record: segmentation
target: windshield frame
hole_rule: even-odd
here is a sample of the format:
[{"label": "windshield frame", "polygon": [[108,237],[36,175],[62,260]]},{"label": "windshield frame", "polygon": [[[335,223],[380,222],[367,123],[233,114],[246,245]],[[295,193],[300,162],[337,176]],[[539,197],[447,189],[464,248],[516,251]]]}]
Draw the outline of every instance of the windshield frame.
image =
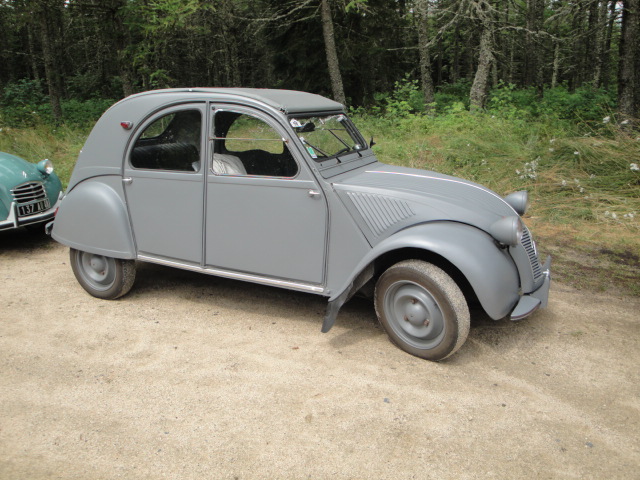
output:
[{"label": "windshield frame", "polygon": [[[321,168],[325,166],[331,166],[363,157],[363,151],[369,150],[369,145],[348,116],[342,111],[336,112],[320,112],[298,113],[286,116],[288,123],[298,141],[309,157]],[[334,142],[343,144],[345,147],[332,153],[325,152],[310,139],[305,138],[305,133],[311,133],[319,130],[327,131],[335,138]],[[347,134],[343,137],[335,133],[339,129],[332,128],[320,128],[316,130],[318,126],[306,132],[301,130],[312,120],[319,122],[322,126],[326,125],[333,117],[344,127],[340,130]]]}]

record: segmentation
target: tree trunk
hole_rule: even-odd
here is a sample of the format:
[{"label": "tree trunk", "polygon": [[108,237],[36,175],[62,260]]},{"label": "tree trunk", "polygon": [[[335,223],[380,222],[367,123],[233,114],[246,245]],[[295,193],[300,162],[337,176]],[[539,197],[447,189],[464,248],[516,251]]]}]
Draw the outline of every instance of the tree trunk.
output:
[{"label": "tree trunk", "polygon": [[425,107],[425,112],[431,112],[435,101],[431,67],[431,62],[428,44],[429,40],[428,33],[428,0],[416,0],[417,20],[418,42],[419,57],[420,61],[421,81]]},{"label": "tree trunk", "polygon": [[47,19],[47,7],[41,4],[35,13],[37,17],[40,30],[45,71],[45,75],[48,87],[49,96],[54,122],[59,125],[62,121],[61,96],[58,79],[58,73],[53,49],[51,44],[52,40]]},{"label": "tree trunk", "polygon": [[553,70],[551,84],[551,88],[555,88],[557,86],[559,73],[560,61],[560,45],[559,41],[556,41],[554,51]]},{"label": "tree trunk", "polygon": [[38,68],[38,64],[36,55],[35,50],[35,44],[32,31],[33,27],[32,23],[28,23],[26,27],[27,31],[28,38],[29,58],[33,77],[36,82],[40,84],[40,74]]},{"label": "tree trunk", "polygon": [[588,5],[587,13],[588,17],[585,46],[586,44],[585,57],[583,64],[585,67],[585,72],[584,77],[585,81],[594,81],[594,77],[598,69],[598,46],[599,30],[600,26],[598,20],[599,13],[598,8],[598,0],[591,0]]},{"label": "tree trunk", "polygon": [[321,17],[324,41],[328,67],[334,100],[345,105],[346,101],[340,69],[334,35],[333,23],[329,4],[327,0],[321,0]]},{"label": "tree trunk", "polygon": [[595,36],[595,64],[593,76],[593,87],[598,88],[602,85],[604,61],[605,61],[605,52],[604,54],[606,31],[607,21],[608,1],[602,0],[598,8],[598,15],[597,30]]},{"label": "tree trunk", "polygon": [[457,83],[460,77],[460,51],[459,32],[459,28],[457,22],[454,28],[454,43],[453,47],[454,51],[453,54],[453,64],[451,68],[451,83],[453,84]]},{"label": "tree trunk", "polygon": [[471,111],[481,110],[485,107],[486,99],[488,92],[489,77],[492,65],[494,61],[492,41],[492,36],[491,25],[489,21],[484,21],[480,41],[478,65],[470,93],[470,107]]},{"label": "tree trunk", "polygon": [[618,111],[624,118],[631,119],[637,117],[638,113],[636,102],[636,87],[640,79],[637,78],[636,66],[638,51],[639,20],[638,19],[640,0],[622,0],[623,9],[622,16],[622,25],[620,43],[620,55],[618,74]]},{"label": "tree trunk", "polygon": [[115,43],[117,67],[121,82],[124,98],[135,93],[131,63],[132,63],[126,51],[130,38],[130,33],[124,24],[123,19],[123,10],[126,5],[126,0],[116,0],[107,12],[108,21],[111,22],[115,36]]},{"label": "tree trunk", "polygon": [[529,86],[534,86],[539,97],[542,97],[543,87],[543,73],[542,60],[540,41],[540,32],[542,28],[544,9],[544,4],[542,0],[527,0],[527,14],[526,18],[527,24],[526,42],[527,54],[526,56],[527,62],[525,66],[525,84]]},{"label": "tree trunk", "polygon": [[617,0],[610,0],[609,7],[609,14],[607,26],[605,34],[603,52],[604,57],[603,62],[603,79],[602,83],[605,88],[609,88],[610,79],[611,77],[610,72],[611,40],[612,39],[614,23],[617,16],[616,11]]},{"label": "tree trunk", "polygon": [[573,67],[569,81],[569,90],[572,92],[582,84],[582,76],[584,69],[583,64],[584,54],[583,27],[584,11],[582,3],[577,3],[577,10],[572,19],[572,23],[571,27],[572,31],[576,33],[570,46],[573,60]]}]

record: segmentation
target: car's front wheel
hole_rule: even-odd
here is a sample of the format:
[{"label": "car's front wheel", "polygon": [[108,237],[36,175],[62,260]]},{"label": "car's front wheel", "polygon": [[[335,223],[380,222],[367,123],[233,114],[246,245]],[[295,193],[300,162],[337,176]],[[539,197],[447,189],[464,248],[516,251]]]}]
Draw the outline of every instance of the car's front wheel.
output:
[{"label": "car's front wheel", "polygon": [[70,249],[70,261],[76,279],[87,292],[96,297],[103,299],[116,299],[128,293],[134,283],[136,271],[135,261],[119,259],[90,253],[74,249]]},{"label": "car's front wheel", "polygon": [[466,340],[470,325],[470,316],[468,307],[462,291],[448,274],[433,264],[418,260],[408,260],[397,263],[384,272],[377,282],[375,294],[375,308],[379,319],[392,341],[406,352],[428,360],[441,360],[449,356],[459,349]]}]

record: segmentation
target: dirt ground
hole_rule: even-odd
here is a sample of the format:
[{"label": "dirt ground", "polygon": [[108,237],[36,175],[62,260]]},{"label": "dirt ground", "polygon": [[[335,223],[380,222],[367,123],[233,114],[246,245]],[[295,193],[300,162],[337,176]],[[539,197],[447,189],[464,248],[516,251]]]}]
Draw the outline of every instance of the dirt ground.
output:
[{"label": "dirt ground", "polygon": [[253,285],[150,265],[141,265],[133,292],[118,301],[101,301],[86,294],[73,278],[66,248],[22,231],[0,233],[0,479],[336,479],[640,478],[640,299],[576,291],[554,282],[549,308],[520,323],[473,320],[468,341],[456,355],[441,364],[419,360],[393,347],[378,324],[371,303],[356,298],[345,306],[329,334],[319,333],[325,304],[320,297]]}]

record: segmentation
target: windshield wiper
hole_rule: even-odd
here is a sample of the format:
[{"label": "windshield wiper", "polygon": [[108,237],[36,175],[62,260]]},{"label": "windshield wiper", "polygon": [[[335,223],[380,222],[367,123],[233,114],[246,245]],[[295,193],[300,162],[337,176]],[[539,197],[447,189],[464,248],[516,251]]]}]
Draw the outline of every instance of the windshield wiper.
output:
[{"label": "windshield wiper", "polygon": [[305,139],[303,137],[299,137],[303,144],[307,145],[313,149],[319,152],[323,155],[328,158],[332,156],[328,154],[328,153],[317,147],[311,144]]},{"label": "windshield wiper", "polygon": [[[334,133],[333,129],[327,129],[334,137],[346,147],[349,149],[347,150],[351,150],[351,146],[344,141],[344,140]],[[335,154],[336,155],[338,155],[342,150],[341,151]]]}]

